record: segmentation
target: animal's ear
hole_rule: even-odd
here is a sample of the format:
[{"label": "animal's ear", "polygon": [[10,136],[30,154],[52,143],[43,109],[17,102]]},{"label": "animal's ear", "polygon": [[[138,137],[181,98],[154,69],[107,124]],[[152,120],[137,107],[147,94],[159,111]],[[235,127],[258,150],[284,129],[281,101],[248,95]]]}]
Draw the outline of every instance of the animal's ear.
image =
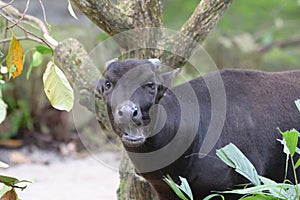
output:
[{"label": "animal's ear", "polygon": [[160,60],[156,58],[151,58],[153,59],[148,59],[149,62],[152,63],[152,64],[155,68],[156,71],[161,65],[161,61]]},{"label": "animal's ear", "polygon": [[107,69],[109,65],[119,60],[117,59],[119,58],[115,58],[111,60],[110,60],[105,63],[105,69]]},{"label": "animal's ear", "polygon": [[180,71],[180,68],[176,68],[178,69],[175,69],[171,71],[163,73],[160,75],[162,79],[162,82],[165,87],[170,87],[173,80],[177,75]]}]

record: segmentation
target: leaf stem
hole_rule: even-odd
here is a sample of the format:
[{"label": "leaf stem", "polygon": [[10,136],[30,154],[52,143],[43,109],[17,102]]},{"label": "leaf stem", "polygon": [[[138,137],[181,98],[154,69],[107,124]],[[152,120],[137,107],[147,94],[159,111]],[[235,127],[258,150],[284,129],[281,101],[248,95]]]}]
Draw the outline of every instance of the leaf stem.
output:
[{"label": "leaf stem", "polygon": [[299,190],[298,185],[297,175],[294,162],[293,157],[294,156],[290,155],[291,156],[291,160],[293,171],[295,182],[295,186],[296,188],[295,189],[297,197],[298,200],[300,200]]}]

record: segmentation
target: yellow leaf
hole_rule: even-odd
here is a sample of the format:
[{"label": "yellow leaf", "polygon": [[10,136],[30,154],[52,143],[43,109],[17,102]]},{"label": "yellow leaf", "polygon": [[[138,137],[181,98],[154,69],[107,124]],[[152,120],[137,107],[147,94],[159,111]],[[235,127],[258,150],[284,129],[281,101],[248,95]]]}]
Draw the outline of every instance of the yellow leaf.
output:
[{"label": "yellow leaf", "polygon": [[[13,34],[12,39],[13,40],[11,40],[8,54],[6,59],[6,63],[10,77],[15,78],[19,76],[22,73],[23,69],[23,51],[22,47],[20,43],[15,37]],[[16,68],[15,69],[15,70],[12,69]]]}]

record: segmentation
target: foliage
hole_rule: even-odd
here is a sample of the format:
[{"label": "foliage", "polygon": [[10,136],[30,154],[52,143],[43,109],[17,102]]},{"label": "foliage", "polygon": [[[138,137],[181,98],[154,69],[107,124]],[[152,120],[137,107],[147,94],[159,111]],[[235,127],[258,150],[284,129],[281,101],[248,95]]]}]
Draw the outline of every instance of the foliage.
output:
[{"label": "foliage", "polygon": [[12,38],[10,44],[9,50],[6,59],[6,63],[8,70],[9,78],[15,78],[19,76],[22,73],[23,69],[23,49],[19,41],[15,38],[14,34],[12,34]]},{"label": "foliage", "polygon": [[12,97],[8,97],[4,99],[7,103],[7,107],[10,112],[9,116],[8,114],[7,121],[8,121],[10,125],[10,129],[8,130],[3,131],[0,136],[0,139],[8,139],[16,136],[17,135],[20,128],[25,128],[29,130],[33,129],[32,128],[32,120],[30,111],[29,106],[27,101],[23,99],[16,99]]},{"label": "foliage", "polygon": [[[186,179],[181,177],[179,177],[180,181],[181,181],[181,185],[177,185],[172,178],[168,175],[167,176],[164,180],[172,189],[176,194],[179,197],[183,200],[189,200],[187,199],[193,200],[193,195],[189,185]],[[188,199],[186,196],[186,194],[189,197]]]},{"label": "foliage", "polygon": [[[23,190],[28,186],[23,184],[30,183],[30,181],[24,180],[19,180],[13,177],[5,176],[0,175],[0,199],[18,200],[19,199],[17,193],[16,194],[16,189],[19,189]],[[0,162],[0,168],[8,168],[9,166],[1,161]]]},{"label": "foliage", "polygon": [[7,104],[3,101],[2,97],[2,93],[1,88],[3,87],[1,87],[4,83],[5,82],[0,80],[0,124],[3,122],[6,116],[7,110]]},{"label": "foliage", "polygon": [[47,64],[47,68],[43,76],[44,90],[53,107],[59,110],[64,110],[69,111],[72,109],[74,96],[73,91],[67,79],[64,75],[62,71],[52,62],[51,61]]},{"label": "foliage", "polygon": [[[2,30],[1,50],[1,54],[2,61],[0,65],[0,124],[4,121],[7,115],[11,129],[6,133],[1,133],[1,138],[7,138],[16,135],[20,127],[25,124],[25,127],[30,127],[31,122],[30,111],[27,103],[22,100],[17,100],[9,97],[2,93],[2,85],[7,85],[10,81],[22,75],[23,69],[26,69],[26,78],[28,81],[33,68],[38,67],[43,67],[44,56],[48,55],[52,55],[52,59],[47,66],[48,66],[44,74],[44,89],[49,100],[53,107],[62,110],[70,111],[72,109],[74,97],[73,90],[64,74],[55,64],[53,50],[57,42],[49,35],[48,30],[49,26],[45,17],[44,22],[36,18],[27,16],[26,14],[29,4],[27,4],[24,13],[19,17],[13,18],[7,17],[6,12],[14,12],[14,10],[5,10],[7,5],[0,8],[0,18]],[[35,45],[28,50],[23,51],[23,46],[20,41],[24,39],[29,41],[38,42],[39,44]],[[68,0],[69,5],[68,10],[75,19],[76,16],[72,8],[70,1]],[[27,30],[28,24],[31,29],[36,29],[41,32],[40,36],[33,31]],[[31,54],[31,58],[27,66],[25,59],[27,54]],[[10,42],[9,48],[6,50],[4,43]],[[40,2],[42,9],[43,7],[42,1]],[[9,31],[11,34],[11,38],[9,38]],[[53,84],[54,80],[57,84]],[[20,13],[14,13],[17,15]],[[13,2],[12,0],[9,4]],[[43,45],[40,44],[41,41]]]},{"label": "foliage", "polygon": [[[243,176],[251,182],[252,186],[234,190],[228,191],[223,191],[218,194],[212,194],[206,197],[204,200],[209,200],[213,198],[218,196],[224,199],[224,197],[220,194],[234,194],[245,195],[239,200],[274,200],[278,199],[287,200],[300,200],[299,186],[297,178],[296,170],[300,165],[300,157],[295,164],[294,159],[295,154],[300,155],[300,150],[297,146],[300,134],[296,129],[291,129],[291,130],[283,132],[279,130],[283,137],[283,139],[279,140],[284,146],[283,152],[287,155],[286,162],[286,168],[288,165],[290,159],[292,167],[294,176],[295,184],[292,184],[289,180],[285,180],[284,183],[278,183],[268,178],[259,175],[253,165],[239,149],[235,145],[231,143],[220,149],[216,153],[219,158],[226,164],[231,167],[235,169],[236,172]],[[185,192],[185,188],[190,188],[186,180],[180,177],[182,184],[180,186],[175,183],[169,175],[165,180],[168,184],[181,199],[187,199],[181,191]],[[300,113],[300,100],[296,100],[295,103]],[[194,197],[189,196],[190,200]]]}]

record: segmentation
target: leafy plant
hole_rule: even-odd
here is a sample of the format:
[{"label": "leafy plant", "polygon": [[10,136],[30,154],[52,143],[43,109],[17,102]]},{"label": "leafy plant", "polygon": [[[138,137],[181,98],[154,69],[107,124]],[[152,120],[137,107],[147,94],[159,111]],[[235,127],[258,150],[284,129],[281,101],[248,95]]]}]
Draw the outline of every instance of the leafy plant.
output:
[{"label": "leafy plant", "polygon": [[[176,194],[179,197],[183,200],[189,200],[187,199],[193,200],[193,195],[190,187],[186,179],[181,177],[179,177],[180,181],[181,181],[181,185],[177,185],[169,175],[167,175],[167,176],[164,180],[173,190]],[[188,197],[185,196],[187,195]]]},{"label": "leafy plant", "polygon": [[[224,199],[226,198],[220,194],[235,194],[244,195],[240,200],[275,200],[279,199],[286,200],[300,200],[299,186],[297,178],[296,170],[300,165],[300,160],[299,158],[295,164],[294,159],[295,154],[300,155],[300,150],[297,146],[300,134],[297,130],[293,129],[283,132],[278,129],[284,138],[281,140],[279,140],[284,146],[283,152],[287,155],[286,160],[286,174],[287,172],[287,167],[290,159],[292,167],[295,181],[294,185],[290,181],[286,180],[282,183],[277,183],[274,181],[265,177],[259,175],[256,170],[252,164],[246,157],[235,145],[231,143],[220,149],[216,153],[219,158],[226,164],[231,167],[235,169],[235,171],[243,176],[251,182],[252,186],[241,189],[237,189],[229,191],[224,191],[218,192],[219,194],[212,194],[203,199],[208,200],[218,196]],[[180,191],[185,191],[185,188],[190,188],[186,180],[180,177],[180,180],[184,180],[180,186],[175,183],[169,175],[165,180],[178,196],[183,200],[187,199],[185,195]],[[296,100],[295,103],[300,113],[300,100]],[[191,192],[188,198],[193,199]]]},{"label": "leafy plant", "polygon": [[[19,180],[13,177],[5,176],[0,175],[0,199],[18,200],[19,199],[17,193],[16,194],[16,189],[20,189],[23,190],[28,186],[26,185],[21,185],[19,184],[30,183],[30,181],[24,180]],[[0,162],[0,168],[8,168],[9,166],[1,161]]]},{"label": "leafy plant", "polygon": [[[5,44],[0,51],[0,58],[2,58],[0,66],[0,85],[8,82],[12,79],[16,78],[22,74],[23,68],[27,68],[26,75],[26,79],[29,79],[32,69],[35,67],[42,66],[44,55],[51,54],[52,58],[48,64],[45,72],[44,73],[44,89],[51,104],[55,109],[70,111],[73,106],[74,97],[72,89],[65,75],[58,67],[55,63],[55,59],[53,53],[53,49],[57,46],[58,42],[49,35],[48,29],[50,25],[47,22],[46,17],[44,17],[44,22],[34,17],[27,17],[27,9],[29,4],[27,4],[24,12],[21,18],[9,18],[0,12],[0,25],[5,32],[1,34],[4,38],[0,43],[4,43],[9,42],[10,44],[6,53]],[[5,99],[2,95],[0,86],[0,123],[2,123],[6,117],[8,107],[6,104]],[[40,43],[39,44],[24,52],[20,39],[24,40],[24,38],[31,41]],[[72,7],[70,0],[67,0],[68,4],[68,10],[73,17],[77,19]],[[13,1],[10,2],[1,7],[1,10],[5,10],[5,12],[11,12],[16,10],[6,10],[6,7],[13,3]],[[27,53],[31,53],[31,58],[28,66],[26,66],[25,60]],[[22,26],[23,23],[27,25],[30,24],[33,29],[37,29],[38,34],[35,31],[27,30],[27,26]],[[58,84],[51,83],[50,79],[55,80]],[[21,33],[14,29],[22,29]],[[42,1],[40,1],[41,7],[44,8]],[[8,38],[10,34],[11,32],[11,38]],[[39,45],[42,41],[43,45]],[[2,20],[6,21],[4,24]]]}]

